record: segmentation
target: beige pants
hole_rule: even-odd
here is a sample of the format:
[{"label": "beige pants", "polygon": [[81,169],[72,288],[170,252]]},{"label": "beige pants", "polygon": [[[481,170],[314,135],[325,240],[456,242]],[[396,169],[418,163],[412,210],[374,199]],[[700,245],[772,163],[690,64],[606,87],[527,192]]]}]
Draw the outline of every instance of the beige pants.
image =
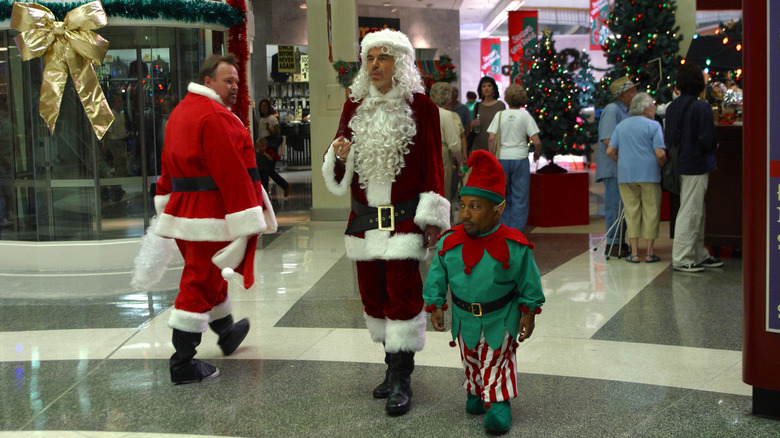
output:
[{"label": "beige pants", "polygon": [[624,207],[626,226],[626,233],[628,238],[642,238],[648,240],[653,240],[657,239],[659,232],[660,209],[661,199],[661,188],[659,183],[620,183],[619,190]]}]

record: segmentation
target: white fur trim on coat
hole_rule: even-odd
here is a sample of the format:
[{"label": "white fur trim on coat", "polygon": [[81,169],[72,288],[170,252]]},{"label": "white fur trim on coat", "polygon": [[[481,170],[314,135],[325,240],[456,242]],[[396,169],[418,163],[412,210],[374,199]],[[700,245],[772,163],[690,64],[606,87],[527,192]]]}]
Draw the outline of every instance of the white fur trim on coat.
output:
[{"label": "white fur trim on coat", "polygon": [[382,182],[368,181],[365,191],[368,205],[372,207],[376,207],[380,205],[386,205],[391,204],[392,182]]},{"label": "white fur trim on coat", "polygon": [[212,322],[223,318],[231,315],[232,311],[232,302],[230,296],[231,295],[227,295],[225,300],[221,303],[212,308],[212,309],[209,313],[209,321]]},{"label": "white fur trim on coat", "polygon": [[386,319],[382,318],[383,319],[375,318],[364,312],[363,316],[366,322],[366,325],[371,336],[373,342],[379,343],[381,342],[385,342],[386,332]]},{"label": "white fur trim on coat", "polygon": [[361,261],[378,259],[387,260],[424,260],[427,256],[427,251],[423,247],[423,238],[422,234],[401,233],[396,234],[391,237],[389,231],[373,230],[365,231],[365,238],[360,238],[349,235],[345,235],[345,244],[347,257],[352,260]]},{"label": "white fur trim on coat", "polygon": [[427,322],[427,313],[423,311],[410,320],[397,320],[387,319],[386,326],[385,351],[389,353],[406,352],[417,352],[422,351],[425,343],[425,334]]},{"label": "white fur trim on coat", "polygon": [[336,164],[336,157],[334,145],[335,141],[334,139],[325,155],[322,167],[322,173],[326,187],[331,193],[337,196],[342,196],[346,194],[350,187],[354,173],[354,163],[355,159],[354,152],[354,147],[350,149],[345,165],[345,171],[344,176],[341,182],[336,181],[336,176],[335,172]]},{"label": "white fur trim on coat", "polygon": [[225,215],[225,218],[230,235],[234,238],[245,236],[260,234],[266,231],[268,227],[263,210],[259,205],[245,210]]},{"label": "white fur trim on coat", "polygon": [[421,194],[414,219],[415,224],[423,229],[428,225],[433,225],[438,227],[443,231],[450,227],[450,202],[445,198],[434,192],[426,192]]},{"label": "white fur trim on coat", "polygon": [[227,223],[224,219],[208,218],[183,218],[164,213],[160,217],[155,232],[159,235],[167,237],[192,241],[232,241],[233,239],[228,229]]},{"label": "white fur trim on coat", "polygon": [[170,194],[165,195],[157,195],[154,197],[154,201],[156,213],[158,217],[162,216],[164,212],[165,208],[167,204],[170,199]]},{"label": "white fur trim on coat", "polygon": [[204,96],[209,98],[215,101],[224,107],[225,105],[220,96],[212,89],[204,85],[198,84],[191,81],[188,85],[188,92],[190,92]]},{"label": "white fur trim on coat", "polygon": [[168,327],[191,333],[205,333],[207,330],[210,317],[208,313],[196,313],[173,308],[168,323]]},{"label": "white fur trim on coat", "polygon": [[262,234],[269,234],[277,232],[278,228],[278,224],[272,204],[267,193],[265,189],[261,187],[262,191],[263,212],[267,226],[266,231]]}]

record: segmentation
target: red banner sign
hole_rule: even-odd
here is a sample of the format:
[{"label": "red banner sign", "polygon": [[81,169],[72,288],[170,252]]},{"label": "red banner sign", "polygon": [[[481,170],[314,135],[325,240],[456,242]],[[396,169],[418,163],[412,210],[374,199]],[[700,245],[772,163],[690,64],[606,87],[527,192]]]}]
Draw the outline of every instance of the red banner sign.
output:
[{"label": "red banner sign", "polygon": [[481,39],[481,64],[480,68],[481,72],[481,76],[492,76],[497,82],[501,82],[501,67],[500,44],[500,39],[498,38]]},{"label": "red banner sign", "polygon": [[609,17],[609,0],[590,0],[590,20],[591,24],[590,33],[590,50],[597,50],[601,49],[602,45],[606,40],[608,35],[608,27],[605,22]]},{"label": "red banner sign", "polygon": [[523,10],[519,11],[509,11],[508,16],[509,54],[513,66],[511,76],[512,83],[520,83],[520,77],[532,67],[534,61],[533,58],[537,46],[538,24],[538,11],[534,10]]}]

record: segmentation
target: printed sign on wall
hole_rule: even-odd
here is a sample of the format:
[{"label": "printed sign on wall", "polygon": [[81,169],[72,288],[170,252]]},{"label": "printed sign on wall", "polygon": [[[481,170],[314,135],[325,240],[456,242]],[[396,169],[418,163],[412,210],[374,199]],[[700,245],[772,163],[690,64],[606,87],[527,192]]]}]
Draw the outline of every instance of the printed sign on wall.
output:
[{"label": "printed sign on wall", "polygon": [[294,46],[278,46],[278,72],[283,73],[295,73],[295,53]]},{"label": "printed sign on wall", "polygon": [[590,0],[590,20],[591,24],[590,33],[590,50],[599,50],[608,37],[609,29],[605,22],[609,17],[609,0]]}]

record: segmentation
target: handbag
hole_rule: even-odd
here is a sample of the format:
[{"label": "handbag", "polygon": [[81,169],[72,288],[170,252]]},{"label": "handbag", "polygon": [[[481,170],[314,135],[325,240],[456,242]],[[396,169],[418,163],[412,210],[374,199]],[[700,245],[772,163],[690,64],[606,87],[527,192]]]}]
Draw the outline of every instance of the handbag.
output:
[{"label": "handbag", "polygon": [[678,168],[679,145],[681,137],[683,120],[686,113],[691,104],[697,99],[694,97],[686,104],[680,117],[675,140],[669,149],[668,154],[668,161],[662,166],[662,178],[661,182],[662,190],[679,195],[681,191],[681,180]]},{"label": "handbag", "polygon": [[495,151],[494,155],[496,159],[500,159],[501,137],[501,114],[504,110],[497,112],[496,117],[498,117],[498,125],[495,142]]}]

